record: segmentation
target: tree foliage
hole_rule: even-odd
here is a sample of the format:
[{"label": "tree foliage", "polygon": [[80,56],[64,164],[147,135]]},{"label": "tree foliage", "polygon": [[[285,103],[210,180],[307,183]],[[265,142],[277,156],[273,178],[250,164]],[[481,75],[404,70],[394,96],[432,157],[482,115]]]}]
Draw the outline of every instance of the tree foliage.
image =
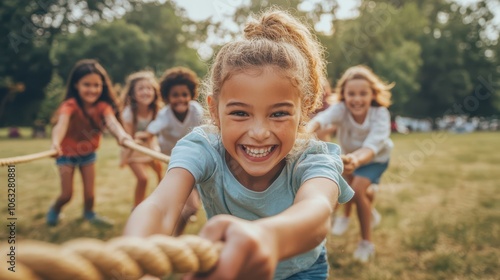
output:
[{"label": "tree foliage", "polygon": [[138,0],[87,0],[63,1],[47,0],[17,1],[8,0],[0,2],[0,40],[3,46],[9,46],[6,51],[0,53],[0,125],[31,125],[36,116],[44,96],[44,90],[51,80],[54,71],[65,80],[75,62],[83,58],[97,58],[109,72],[114,81],[121,83],[128,74],[148,67],[159,73],[170,67],[177,65],[188,66],[202,76],[206,71],[206,67],[198,58],[196,51],[190,49],[189,40],[197,36],[183,31],[184,27],[197,25],[186,18],[184,12],[169,1],[162,4],[155,1],[144,3]]},{"label": "tree foliage", "polygon": [[[491,115],[500,113],[499,81],[500,73],[498,34],[498,27],[493,24],[493,6],[487,0],[477,0],[474,5],[464,6],[445,0],[362,0],[356,18],[342,19],[337,16],[337,1],[271,0],[262,1],[250,0],[239,6],[221,1],[214,2],[222,14],[224,9],[234,11],[233,21],[240,30],[224,28],[223,24],[209,19],[197,22],[188,19],[187,13],[172,1],[110,0],[77,0],[71,1],[41,0],[0,1],[0,41],[6,48],[0,54],[0,125],[18,124],[31,124],[36,117],[42,100],[51,96],[46,90],[55,90],[53,86],[48,86],[54,72],[65,80],[75,62],[82,58],[97,58],[109,72],[114,82],[121,83],[128,74],[146,68],[153,69],[159,76],[165,69],[179,65],[187,66],[203,77],[208,69],[196,50],[202,46],[208,46],[215,50],[221,47],[218,43],[234,39],[241,34],[241,30],[249,15],[273,6],[284,8],[313,26],[332,18],[333,33],[316,33],[327,50],[327,63],[329,80],[333,85],[346,69],[357,64],[364,64],[370,67],[387,82],[395,82],[391,111],[395,114],[418,117],[435,117],[448,114]],[[218,40],[206,40],[215,36]]]}]

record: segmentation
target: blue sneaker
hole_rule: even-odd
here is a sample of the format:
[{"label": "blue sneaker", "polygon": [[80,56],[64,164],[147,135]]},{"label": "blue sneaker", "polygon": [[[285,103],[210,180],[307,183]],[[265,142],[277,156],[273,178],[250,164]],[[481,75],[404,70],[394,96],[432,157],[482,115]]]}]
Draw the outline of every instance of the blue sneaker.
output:
[{"label": "blue sneaker", "polygon": [[88,220],[90,223],[96,226],[112,227],[114,224],[115,223],[111,220],[105,217],[97,215],[96,213],[92,211],[89,211],[84,213],[84,219]]},{"label": "blue sneaker", "polygon": [[59,220],[59,215],[60,213],[55,211],[53,207],[51,207],[48,212],[46,216],[46,221],[47,225],[52,226],[56,226]]}]

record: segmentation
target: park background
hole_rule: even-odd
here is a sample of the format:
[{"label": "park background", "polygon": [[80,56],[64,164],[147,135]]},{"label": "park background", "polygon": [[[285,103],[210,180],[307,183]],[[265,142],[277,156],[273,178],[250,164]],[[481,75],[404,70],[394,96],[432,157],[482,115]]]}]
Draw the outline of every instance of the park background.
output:
[{"label": "park background", "polygon": [[[317,28],[316,34],[326,48],[329,80],[333,86],[345,69],[356,64],[366,64],[386,81],[395,82],[391,114],[413,120],[431,120],[433,131],[394,135],[395,148],[389,170],[384,177],[376,204],[383,217],[382,224],[374,233],[377,259],[364,267],[352,261],[352,253],[359,237],[356,222],[343,237],[329,236],[328,245],[332,274],[335,279],[497,279],[500,263],[500,194],[498,115],[500,111],[499,16],[494,15],[500,11],[500,1],[388,0],[359,1],[349,16],[342,16],[338,1],[302,1],[298,0],[240,1],[218,0],[208,1],[215,13],[208,18],[194,20],[185,7],[191,2],[152,1],[108,0],[104,1],[6,0],[0,2],[0,158],[42,151],[51,147],[49,138],[31,139],[34,122],[49,124],[52,115],[64,96],[66,77],[76,61],[83,58],[96,58],[104,65],[118,90],[129,73],[148,68],[159,75],[169,67],[182,65],[192,69],[204,78],[213,55],[223,43],[238,37],[248,15],[274,5],[284,7]],[[58,243],[84,236],[106,240],[120,234],[131,210],[134,178],[129,169],[118,169],[119,149],[112,138],[106,137],[98,153],[96,188],[96,209],[118,222],[112,230],[95,229],[81,220],[81,182],[77,174],[73,201],[63,210],[66,216],[59,227],[47,228],[44,214],[59,192],[58,174],[52,159],[17,165],[18,193],[18,238],[29,238]],[[0,191],[0,217],[6,222],[6,191]],[[21,139],[7,138],[9,127],[20,127]],[[200,212],[198,222],[190,225],[187,232],[196,233],[205,220]],[[475,124],[473,131],[457,127],[456,118]],[[150,174],[149,192],[157,185],[154,176]],[[0,180],[6,180],[7,169],[1,168]],[[7,240],[6,231],[1,230],[0,240]],[[447,120],[443,127],[435,120]]]}]

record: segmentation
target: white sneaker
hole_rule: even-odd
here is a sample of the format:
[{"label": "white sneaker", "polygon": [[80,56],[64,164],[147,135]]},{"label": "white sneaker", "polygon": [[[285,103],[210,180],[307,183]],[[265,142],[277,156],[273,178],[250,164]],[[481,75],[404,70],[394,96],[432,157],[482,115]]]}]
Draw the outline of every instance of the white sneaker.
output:
[{"label": "white sneaker", "polygon": [[372,208],[371,211],[372,220],[371,221],[371,227],[372,229],[376,227],[380,224],[382,218],[381,217],[380,213],[374,208]]},{"label": "white sneaker", "polygon": [[370,258],[373,258],[375,254],[375,246],[371,242],[366,240],[362,240],[358,245],[358,247],[355,251],[353,256],[355,260],[364,263],[368,262]]},{"label": "white sneaker", "polygon": [[344,234],[347,230],[349,225],[349,220],[351,220],[347,217],[337,217],[335,220],[334,224],[331,231],[333,235],[335,235],[339,236]]}]

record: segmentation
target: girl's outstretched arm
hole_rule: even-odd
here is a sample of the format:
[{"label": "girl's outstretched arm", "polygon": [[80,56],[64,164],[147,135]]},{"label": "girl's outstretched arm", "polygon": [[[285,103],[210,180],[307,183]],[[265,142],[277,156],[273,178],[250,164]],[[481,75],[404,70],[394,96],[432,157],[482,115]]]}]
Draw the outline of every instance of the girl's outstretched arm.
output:
[{"label": "girl's outstretched arm", "polygon": [[108,114],[110,115],[105,115],[105,123],[107,127],[109,130],[117,140],[120,145],[122,145],[125,139],[133,140],[132,138],[124,129],[113,114]]},{"label": "girl's outstretched arm", "polygon": [[143,237],[158,233],[172,235],[174,228],[177,223],[184,205],[195,184],[195,180],[192,174],[188,171],[182,168],[171,168],[167,173],[153,193],[134,209],[125,227],[124,235],[133,236],[139,236]]},{"label": "girl's outstretched arm", "polygon": [[[247,221],[228,215],[222,215],[216,216],[208,221],[200,233],[202,237],[215,241],[221,240],[225,242],[217,267],[208,277],[199,278],[204,280],[227,279],[272,279],[277,265],[278,261],[286,259],[308,251],[320,244],[325,238],[328,232],[330,224],[330,218],[339,195],[338,186],[332,181],[325,178],[316,178],[306,181],[300,188],[292,206],[278,215],[254,221]],[[187,279],[198,279],[194,274]]]},{"label": "girl's outstretched arm", "polygon": [[60,145],[67,132],[70,120],[70,115],[62,114],[58,116],[58,120],[56,124],[52,130],[52,148],[56,150],[60,156],[62,153]]},{"label": "girl's outstretched arm", "polygon": [[374,159],[375,155],[375,154],[372,149],[364,147],[361,148],[353,152],[346,155],[347,162],[346,160],[344,163],[344,174],[349,174],[353,172],[360,166],[370,162]]},{"label": "girl's outstretched arm", "polygon": [[306,127],[306,132],[309,133],[313,133],[320,129],[320,123],[313,119],[309,121]]}]

